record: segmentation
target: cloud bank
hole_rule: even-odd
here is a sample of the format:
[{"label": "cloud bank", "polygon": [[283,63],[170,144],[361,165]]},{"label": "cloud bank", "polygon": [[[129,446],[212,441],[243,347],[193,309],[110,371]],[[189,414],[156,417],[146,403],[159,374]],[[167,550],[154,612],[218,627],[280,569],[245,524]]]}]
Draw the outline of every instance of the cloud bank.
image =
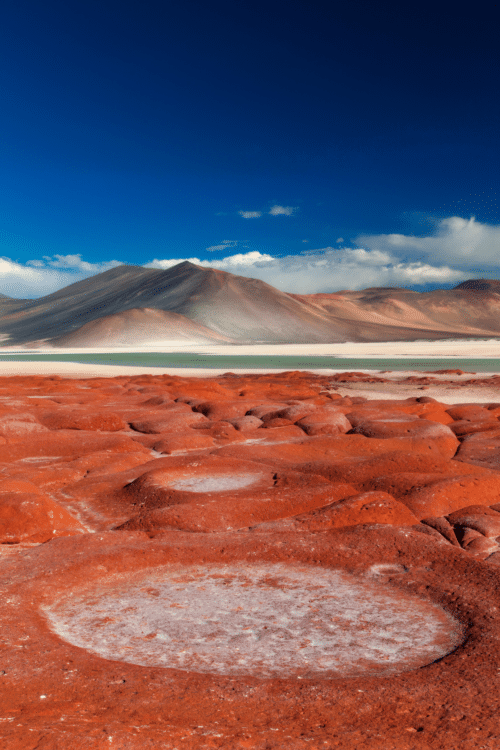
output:
[{"label": "cloud bank", "polygon": [[[368,250],[361,248],[344,248],[340,250],[329,247],[279,258],[256,251],[236,254],[213,262],[192,257],[187,260],[200,266],[228,271],[235,274],[260,279],[283,291],[303,294],[338,291],[344,289],[361,289],[371,286],[410,286],[458,283],[468,276],[448,266],[435,266],[428,263],[416,262],[403,263],[391,254],[377,250]],[[187,259],[152,260],[146,267],[167,269]]]},{"label": "cloud bank", "polygon": [[[236,274],[260,279],[286,292],[301,293],[333,292],[345,289],[357,290],[372,286],[399,286],[417,288],[430,284],[447,286],[456,284],[468,278],[500,278],[500,226],[485,224],[469,219],[454,216],[436,222],[433,231],[426,236],[395,234],[359,235],[350,247],[330,246],[277,257],[255,250],[236,252],[238,244],[236,240],[225,240],[209,247],[204,251],[228,253],[225,257],[214,260],[196,257],[158,258],[144,265],[149,268],[168,269],[186,260],[201,266],[223,270]],[[44,296],[74,282],[120,265],[119,261],[114,260],[90,264],[79,255],[49,255],[23,263],[6,258],[0,258],[0,293],[19,298]],[[284,210],[290,207],[276,207]]]},{"label": "cloud bank", "polygon": [[469,219],[453,216],[437,222],[433,231],[430,235],[423,237],[398,234],[361,235],[356,238],[356,243],[361,246],[388,252],[401,257],[424,257],[451,264],[457,268],[481,273],[485,270],[493,270],[498,273],[500,269],[500,226],[477,222],[473,216]]},{"label": "cloud bank", "polygon": [[45,256],[41,259],[33,259],[24,264],[4,257],[0,259],[0,293],[15,298],[32,298],[47,295],[75,282],[117,266],[121,263],[114,260],[97,264],[84,261],[80,254],[64,256],[63,255]]}]

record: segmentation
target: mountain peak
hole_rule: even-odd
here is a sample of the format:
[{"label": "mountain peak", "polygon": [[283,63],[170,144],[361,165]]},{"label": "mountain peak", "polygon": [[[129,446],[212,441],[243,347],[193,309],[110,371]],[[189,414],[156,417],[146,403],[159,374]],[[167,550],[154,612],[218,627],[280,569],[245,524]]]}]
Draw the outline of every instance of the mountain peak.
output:
[{"label": "mountain peak", "polygon": [[471,279],[463,282],[456,286],[455,289],[459,290],[482,291],[493,291],[500,292],[500,280],[494,279]]}]

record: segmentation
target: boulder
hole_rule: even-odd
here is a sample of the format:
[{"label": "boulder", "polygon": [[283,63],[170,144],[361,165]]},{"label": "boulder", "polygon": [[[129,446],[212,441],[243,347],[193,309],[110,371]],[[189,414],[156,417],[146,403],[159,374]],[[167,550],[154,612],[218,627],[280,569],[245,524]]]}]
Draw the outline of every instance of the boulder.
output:
[{"label": "boulder", "polygon": [[16,544],[27,541],[42,543],[59,536],[67,536],[75,534],[86,533],[86,528],[75,518],[49,496],[41,492],[36,486],[29,482],[14,479],[0,482],[0,544]]},{"label": "boulder", "polygon": [[500,501],[500,476],[491,475],[481,476],[468,475],[441,480],[419,489],[415,490],[402,498],[402,502],[420,519],[432,516],[446,516],[451,513],[473,503],[480,505],[492,505]]}]

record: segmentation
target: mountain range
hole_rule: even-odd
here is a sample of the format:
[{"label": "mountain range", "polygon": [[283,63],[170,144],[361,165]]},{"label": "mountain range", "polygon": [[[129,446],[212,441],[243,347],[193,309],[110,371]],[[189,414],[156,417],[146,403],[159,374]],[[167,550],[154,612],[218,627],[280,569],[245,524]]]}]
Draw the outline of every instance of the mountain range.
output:
[{"label": "mountain range", "polygon": [[107,347],[160,345],[173,342],[199,344],[286,343],[322,343],[430,340],[457,338],[500,337],[500,280],[473,279],[463,282],[453,289],[419,292],[398,288],[369,288],[364,290],[302,295],[283,292],[262,281],[196,265],[186,261],[166,270],[123,265],[70,285],[54,293],[35,300],[14,299],[0,294],[0,339],[5,346]]}]

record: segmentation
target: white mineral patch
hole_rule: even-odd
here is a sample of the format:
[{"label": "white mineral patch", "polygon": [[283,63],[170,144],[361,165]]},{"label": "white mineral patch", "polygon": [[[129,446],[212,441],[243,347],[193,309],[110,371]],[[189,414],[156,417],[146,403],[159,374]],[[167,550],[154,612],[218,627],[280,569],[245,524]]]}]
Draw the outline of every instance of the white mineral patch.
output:
[{"label": "white mineral patch", "polygon": [[226,474],[217,475],[212,474],[203,476],[195,476],[177,480],[168,485],[174,489],[202,493],[228,491],[239,489],[250,485],[261,479],[261,475],[249,474],[234,475]]},{"label": "white mineral patch", "polygon": [[169,565],[108,578],[102,584],[62,598],[44,609],[50,628],[65,640],[106,659],[142,665],[234,676],[277,677],[333,677],[395,673],[423,666],[441,657],[457,646],[461,639],[461,631],[457,622],[438,606],[367,577],[356,577],[343,571],[298,565],[244,564]]}]

